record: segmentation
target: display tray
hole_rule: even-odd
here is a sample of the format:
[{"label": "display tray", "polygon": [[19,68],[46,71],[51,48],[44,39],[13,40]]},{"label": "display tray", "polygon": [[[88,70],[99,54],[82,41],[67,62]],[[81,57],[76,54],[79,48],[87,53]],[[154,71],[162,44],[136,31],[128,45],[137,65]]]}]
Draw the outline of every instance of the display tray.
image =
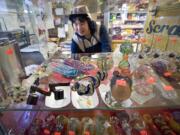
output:
[{"label": "display tray", "polygon": [[72,91],[71,94],[72,105],[77,109],[92,109],[97,107],[99,103],[99,99],[96,90],[93,95],[89,96],[80,96],[76,93],[78,92]]},{"label": "display tray", "polygon": [[70,105],[71,99],[71,91],[69,86],[59,86],[58,89],[62,89],[64,93],[63,96],[63,98],[59,100],[56,100],[55,98],[55,94],[52,92],[50,96],[46,96],[45,99],[45,106],[52,108],[59,108],[66,107],[69,103]]}]

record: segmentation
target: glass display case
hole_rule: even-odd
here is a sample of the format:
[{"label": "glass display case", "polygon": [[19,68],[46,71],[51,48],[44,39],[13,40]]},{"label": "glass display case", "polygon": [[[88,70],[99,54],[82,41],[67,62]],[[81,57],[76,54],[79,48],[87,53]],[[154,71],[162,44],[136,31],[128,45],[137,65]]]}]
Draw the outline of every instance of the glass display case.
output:
[{"label": "glass display case", "polygon": [[[157,131],[162,133],[167,132],[178,134],[180,130],[175,130],[171,127],[172,125],[167,124],[168,130],[169,131],[161,130],[155,119],[160,119],[161,122],[168,123],[171,118],[176,124],[176,128],[180,127],[177,121],[179,117],[179,103],[180,97],[179,88],[179,64],[179,57],[174,54],[170,54],[167,52],[165,56],[162,54],[158,53],[159,57],[156,57],[157,53],[156,51],[129,54],[128,60],[126,62],[130,64],[128,66],[124,66],[125,62],[122,56],[118,67],[114,66],[113,53],[89,54],[64,54],[59,51],[53,57],[42,64],[40,69],[28,78],[23,80],[21,87],[14,89],[14,93],[11,95],[7,94],[12,98],[10,99],[7,98],[3,101],[11,100],[7,106],[1,106],[2,115],[1,119],[3,124],[9,125],[5,127],[12,129],[15,134],[33,134],[47,134],[55,134],[55,132],[66,135],[72,132],[75,134],[82,135],[86,132],[93,134],[99,134],[99,132],[106,134],[128,134],[128,132],[137,133],[146,132],[153,135],[150,131],[154,123]],[[154,121],[151,123],[146,123],[146,116]],[[92,129],[90,128],[82,127],[84,121],[88,127],[92,124]],[[20,125],[12,124],[9,119],[13,120],[16,123],[21,123]],[[77,126],[73,126],[72,122],[77,122]],[[142,127],[135,127],[140,122]],[[171,58],[171,63],[167,63],[165,62]],[[102,132],[96,129],[102,127]],[[123,123],[124,118],[126,123]],[[174,64],[173,68],[170,66]]]},{"label": "glass display case", "polygon": [[[25,78],[14,78],[11,87],[5,83],[7,76],[2,69],[1,62],[0,67],[0,135],[90,135],[165,135],[176,135],[180,134],[180,82],[180,58],[179,54],[172,52],[162,52],[153,48],[144,48],[139,52],[134,52],[131,45],[127,44],[118,48],[114,52],[106,53],[84,54],[74,54],[66,53],[62,50],[58,50],[54,55],[46,60],[30,75]],[[39,16],[43,14],[34,14],[34,8],[31,2],[27,0],[24,12],[28,12],[28,17],[31,22],[24,26],[29,26],[30,35],[35,35],[34,43],[40,42],[45,44],[46,34],[43,27],[36,24],[36,15]],[[11,72],[7,72],[10,79],[19,75],[20,71],[13,67]],[[6,52],[8,60],[14,58],[12,49],[8,49]],[[0,28],[3,32],[8,25],[3,20]],[[1,1],[1,4],[7,4],[8,1]],[[33,40],[30,36],[30,43]],[[15,75],[13,70],[17,70]],[[17,61],[16,65],[19,65]]]}]

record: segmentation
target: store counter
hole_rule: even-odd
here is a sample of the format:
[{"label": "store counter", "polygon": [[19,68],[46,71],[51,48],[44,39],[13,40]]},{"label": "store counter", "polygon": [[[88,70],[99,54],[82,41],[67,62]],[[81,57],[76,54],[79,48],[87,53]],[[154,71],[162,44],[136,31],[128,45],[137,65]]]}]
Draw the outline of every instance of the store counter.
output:
[{"label": "store counter", "polygon": [[[86,125],[90,120],[94,124],[92,132],[88,130],[87,133],[89,133],[95,132],[99,135],[99,126],[102,126],[102,134],[108,133],[113,135],[122,134],[124,135],[124,132],[142,132],[151,135],[153,135],[158,132],[162,132],[163,135],[167,130],[161,130],[163,126],[169,127],[168,130],[174,133],[179,133],[179,122],[180,89],[179,80],[180,78],[178,68],[179,58],[169,53],[166,58],[163,53],[163,59],[154,51],[148,53],[143,51],[140,53],[124,55],[120,52],[95,54],[71,54],[58,51],[52,57],[41,64],[41,67],[28,78],[23,80],[21,87],[14,88],[4,101],[10,100],[6,106],[1,104],[0,108],[2,112],[6,112],[0,119],[7,128],[12,129],[11,133],[18,134],[22,133],[27,135],[32,133],[32,131],[39,135],[47,133],[51,134],[60,133],[64,135],[67,133],[75,133],[79,135],[85,127],[83,123],[86,119]],[[160,124],[157,121],[168,122],[173,120],[174,123]],[[137,130],[136,123],[142,126],[141,130]],[[122,124],[122,120],[126,120],[126,123]],[[171,59],[171,64],[166,61]],[[71,129],[72,125],[78,126]],[[128,124],[128,129],[123,126]],[[150,124],[149,120],[153,120]],[[56,127],[60,126],[60,128],[53,128]],[[84,128],[77,128],[81,126]]]}]

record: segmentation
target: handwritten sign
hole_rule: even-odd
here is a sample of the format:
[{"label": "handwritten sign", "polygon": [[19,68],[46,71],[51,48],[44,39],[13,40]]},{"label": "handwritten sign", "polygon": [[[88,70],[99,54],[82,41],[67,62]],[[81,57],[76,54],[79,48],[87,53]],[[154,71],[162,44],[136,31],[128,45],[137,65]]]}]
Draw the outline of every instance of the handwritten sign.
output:
[{"label": "handwritten sign", "polygon": [[170,39],[174,45],[175,44],[177,43],[177,39],[174,37],[170,38]]},{"label": "handwritten sign", "polygon": [[172,73],[170,72],[165,72],[164,75],[166,77],[168,77],[172,76]]},{"label": "handwritten sign", "polygon": [[121,79],[122,80],[116,80],[116,84],[120,86],[126,86],[127,84],[125,80]]},{"label": "handwritten sign", "polygon": [[148,135],[146,130],[141,130],[140,133],[140,135]]},{"label": "handwritten sign", "polygon": [[161,37],[156,37],[156,41],[159,42],[162,40]]},{"label": "handwritten sign", "polygon": [[172,86],[171,85],[168,85],[164,86],[164,88],[165,91],[170,91],[174,90]]},{"label": "handwritten sign", "polygon": [[70,131],[69,130],[68,135],[75,135],[75,132],[74,131]]},{"label": "handwritten sign", "polygon": [[4,52],[8,55],[12,55],[13,54],[13,50],[14,49],[10,48]]},{"label": "handwritten sign", "polygon": [[179,33],[180,25],[164,25],[156,24],[156,21],[155,20],[151,20],[149,24],[149,26],[146,30],[146,31],[148,34],[155,33],[162,33],[167,32],[168,35],[173,35],[180,36],[180,31]]},{"label": "handwritten sign", "polygon": [[54,135],[61,135],[61,133],[59,132],[55,132]]},{"label": "handwritten sign", "polygon": [[149,77],[147,80],[147,83],[150,84],[154,84],[156,81],[157,80],[153,77]]},{"label": "handwritten sign", "polygon": [[50,131],[48,129],[44,129],[44,134],[46,135],[50,135]]},{"label": "handwritten sign", "polygon": [[90,135],[90,132],[89,131],[85,131],[84,134],[85,135]]}]

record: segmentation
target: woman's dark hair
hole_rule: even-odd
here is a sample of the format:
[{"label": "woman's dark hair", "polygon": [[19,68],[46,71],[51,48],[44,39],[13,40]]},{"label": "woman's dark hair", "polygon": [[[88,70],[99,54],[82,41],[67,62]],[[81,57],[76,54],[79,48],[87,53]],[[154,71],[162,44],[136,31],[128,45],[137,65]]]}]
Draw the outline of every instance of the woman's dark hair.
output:
[{"label": "woman's dark hair", "polygon": [[74,24],[76,20],[80,20],[78,21],[83,22],[87,21],[91,34],[94,34],[96,30],[96,26],[94,21],[92,21],[90,17],[86,14],[77,14],[79,15],[70,16],[69,18],[73,25],[73,22]]}]

